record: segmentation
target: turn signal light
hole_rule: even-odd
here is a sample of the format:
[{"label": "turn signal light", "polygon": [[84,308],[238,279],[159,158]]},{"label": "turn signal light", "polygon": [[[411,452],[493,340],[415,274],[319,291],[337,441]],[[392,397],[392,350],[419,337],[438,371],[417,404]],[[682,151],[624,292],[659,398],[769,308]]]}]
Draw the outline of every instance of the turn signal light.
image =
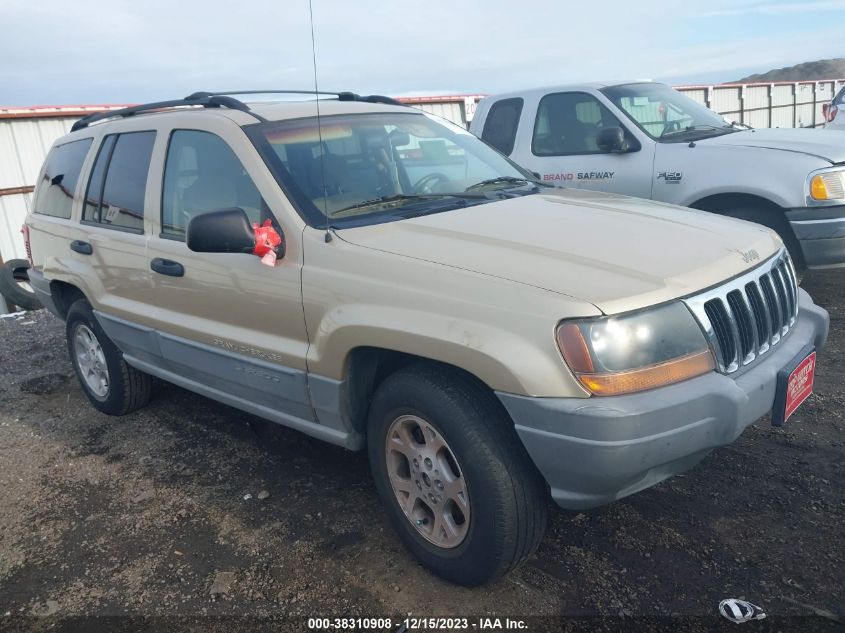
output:
[{"label": "turn signal light", "polygon": [[683,381],[715,370],[715,364],[712,353],[708,350],[697,353],[655,365],[619,373],[597,374],[578,374],[579,381],[591,392],[597,395],[619,395],[647,390]]},{"label": "turn signal light", "polygon": [[822,175],[815,175],[811,181],[810,192],[812,197],[817,200],[825,200],[829,199],[829,193],[824,179]]}]

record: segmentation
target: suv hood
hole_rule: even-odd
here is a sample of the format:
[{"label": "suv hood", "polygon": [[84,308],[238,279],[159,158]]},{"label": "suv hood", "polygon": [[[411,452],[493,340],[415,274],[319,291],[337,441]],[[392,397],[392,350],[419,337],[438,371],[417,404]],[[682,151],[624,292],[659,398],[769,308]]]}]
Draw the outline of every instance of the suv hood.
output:
[{"label": "suv hood", "polygon": [[845,132],[836,130],[781,128],[747,130],[696,141],[697,144],[720,145],[754,147],[802,153],[818,157],[835,164],[845,162]]},{"label": "suv hood", "polygon": [[558,189],[400,221],[339,230],[338,236],[353,244],[513,281],[589,302],[607,314],[623,312],[689,295],[718,284],[757,265],[776,252],[783,245],[775,233],[760,225],[651,201],[586,190]]}]

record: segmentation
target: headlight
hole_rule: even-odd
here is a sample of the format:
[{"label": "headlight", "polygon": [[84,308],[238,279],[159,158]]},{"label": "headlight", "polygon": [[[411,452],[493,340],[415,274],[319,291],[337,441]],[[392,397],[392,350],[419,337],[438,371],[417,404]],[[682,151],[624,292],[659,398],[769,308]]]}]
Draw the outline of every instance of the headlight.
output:
[{"label": "headlight", "polygon": [[808,179],[808,204],[830,202],[828,201],[841,202],[845,197],[845,171],[838,170],[833,170],[823,171],[812,173]]},{"label": "headlight", "polygon": [[558,325],[556,338],[563,357],[582,385],[595,395],[617,395],[650,389],[682,381],[714,370],[715,364],[713,355],[701,330],[686,307],[680,303],[670,303],[659,307],[625,315],[563,322]]}]

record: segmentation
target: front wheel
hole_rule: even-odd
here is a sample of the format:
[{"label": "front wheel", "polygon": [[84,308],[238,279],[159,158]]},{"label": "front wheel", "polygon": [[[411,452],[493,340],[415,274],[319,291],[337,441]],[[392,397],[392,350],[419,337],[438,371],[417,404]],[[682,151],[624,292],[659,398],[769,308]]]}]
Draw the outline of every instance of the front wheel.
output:
[{"label": "front wheel", "polygon": [[545,528],[547,503],[545,484],[521,444],[506,413],[488,390],[470,377],[454,369],[425,364],[406,368],[388,377],[377,390],[370,410],[368,426],[368,450],[375,484],[389,516],[402,541],[424,565],[438,575],[457,584],[473,586],[489,582],[521,564],[537,549]]}]

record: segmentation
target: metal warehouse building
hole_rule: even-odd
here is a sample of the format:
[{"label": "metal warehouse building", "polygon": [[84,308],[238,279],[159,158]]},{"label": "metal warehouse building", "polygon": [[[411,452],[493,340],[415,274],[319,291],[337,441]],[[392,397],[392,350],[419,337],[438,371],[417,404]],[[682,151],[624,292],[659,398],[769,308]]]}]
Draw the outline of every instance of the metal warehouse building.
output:
[{"label": "metal warehouse building", "polygon": [[[31,201],[32,192],[42,163],[53,141],[68,132],[74,121],[87,114],[126,107],[122,105],[48,106],[16,108],[0,108],[0,262],[26,257],[20,229]],[[835,80],[754,84],[733,84],[709,86],[682,86],[677,88],[697,101],[726,116],[754,127],[812,127],[823,123],[821,109],[845,83],[845,79]],[[454,95],[399,98],[405,103],[465,126],[472,120],[478,102],[484,95]]]}]

